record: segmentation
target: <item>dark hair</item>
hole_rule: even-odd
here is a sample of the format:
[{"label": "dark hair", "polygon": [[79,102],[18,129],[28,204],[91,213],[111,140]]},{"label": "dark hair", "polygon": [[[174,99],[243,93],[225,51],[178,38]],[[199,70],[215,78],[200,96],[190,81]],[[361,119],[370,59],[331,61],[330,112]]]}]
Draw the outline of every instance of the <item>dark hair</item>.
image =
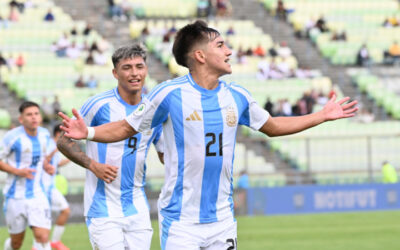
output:
[{"label": "dark hair", "polygon": [[121,60],[131,58],[138,57],[142,57],[145,62],[146,62],[147,55],[147,51],[144,45],[143,45],[139,43],[136,43],[131,45],[125,46],[119,48],[114,52],[112,56],[112,60],[114,67],[115,68]]},{"label": "dark hair", "polygon": [[208,27],[207,23],[198,19],[196,22],[187,25],[180,29],[177,33],[173,46],[173,54],[177,63],[182,66],[189,68],[188,65],[188,54],[194,46],[200,43],[208,42],[213,40],[221,34],[218,31],[212,28]]},{"label": "dark hair", "polygon": [[54,126],[53,131],[53,135],[54,137],[57,133],[62,132],[61,128],[60,127],[61,124],[58,124]]},{"label": "dark hair", "polygon": [[20,105],[19,110],[20,114],[22,114],[26,108],[33,107],[38,107],[36,108],[40,109],[39,105],[37,103],[29,101],[26,101],[24,102]]}]

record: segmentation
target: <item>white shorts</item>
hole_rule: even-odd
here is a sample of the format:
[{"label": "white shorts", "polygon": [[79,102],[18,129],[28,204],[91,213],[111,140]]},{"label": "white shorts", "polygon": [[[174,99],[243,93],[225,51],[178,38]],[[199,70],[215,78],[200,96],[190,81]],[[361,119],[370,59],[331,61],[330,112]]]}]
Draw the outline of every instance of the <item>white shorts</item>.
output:
[{"label": "white shorts", "polygon": [[29,199],[19,199],[7,198],[4,203],[6,223],[10,234],[18,234],[24,231],[27,226],[49,229],[51,228],[51,215],[49,203],[45,195]]},{"label": "white shorts", "polygon": [[69,205],[66,199],[57,188],[52,188],[50,199],[50,206],[52,211],[61,211],[66,209],[70,206]]},{"label": "white shorts", "polygon": [[159,214],[160,235],[161,247],[162,250],[200,250],[198,249],[207,250],[237,250],[237,223],[232,217],[218,222],[210,223],[191,223],[176,221],[165,219]]},{"label": "white shorts", "polygon": [[138,212],[137,214],[125,217],[115,218],[86,218],[86,222],[88,227],[89,236],[93,249],[100,250],[122,250],[127,249],[131,250],[135,249],[140,250],[146,250],[150,249],[152,235],[153,231],[150,218],[149,211],[146,200],[143,198],[144,202],[135,202],[136,208]]}]

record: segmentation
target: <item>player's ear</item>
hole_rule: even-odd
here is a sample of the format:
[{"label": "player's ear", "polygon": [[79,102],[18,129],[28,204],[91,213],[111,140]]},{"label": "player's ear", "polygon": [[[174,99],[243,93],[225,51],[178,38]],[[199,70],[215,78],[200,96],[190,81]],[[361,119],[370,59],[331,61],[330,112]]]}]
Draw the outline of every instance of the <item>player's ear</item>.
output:
[{"label": "player's ear", "polygon": [[113,68],[112,71],[114,78],[116,78],[118,81],[118,75],[115,68]]},{"label": "player's ear", "polygon": [[205,61],[206,57],[204,51],[200,49],[196,49],[198,50],[193,51],[193,55],[195,60],[203,64],[205,63]]}]

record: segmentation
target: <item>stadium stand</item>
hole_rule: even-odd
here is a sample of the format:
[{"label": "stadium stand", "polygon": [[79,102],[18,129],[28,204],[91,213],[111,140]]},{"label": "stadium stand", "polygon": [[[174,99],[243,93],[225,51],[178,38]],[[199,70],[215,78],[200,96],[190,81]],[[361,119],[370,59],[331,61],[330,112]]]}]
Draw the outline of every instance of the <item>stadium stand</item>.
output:
[{"label": "stadium stand", "polygon": [[[332,64],[339,65],[352,65],[356,63],[357,54],[363,44],[367,45],[372,62],[376,64],[384,63],[384,51],[388,50],[393,41],[398,40],[400,35],[400,31],[397,27],[389,28],[383,25],[386,18],[393,18],[397,19],[398,11],[398,2],[390,0],[348,1],[343,0],[334,2],[326,0],[318,1],[311,0],[303,1],[288,0],[284,1],[288,15],[288,20],[292,25],[296,33],[302,36],[308,36],[318,47],[322,55],[330,60]],[[266,9],[274,13],[276,9],[276,1],[272,0],[260,0]],[[316,22],[322,17],[325,21],[327,30],[322,32],[319,28],[315,27]],[[346,41],[332,39],[334,34],[346,32]]]}]

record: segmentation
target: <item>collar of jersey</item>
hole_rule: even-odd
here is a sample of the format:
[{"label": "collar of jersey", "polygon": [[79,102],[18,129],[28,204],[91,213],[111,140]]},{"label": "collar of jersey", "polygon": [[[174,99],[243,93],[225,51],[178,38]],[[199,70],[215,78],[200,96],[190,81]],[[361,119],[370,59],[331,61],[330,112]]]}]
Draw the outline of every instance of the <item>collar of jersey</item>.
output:
[{"label": "collar of jersey", "polygon": [[[141,102],[135,105],[128,104],[128,103],[124,101],[120,95],[119,94],[117,86],[115,89],[114,87],[114,93],[118,101],[125,106],[130,107],[137,107]],[[141,99],[142,101],[144,96],[142,93],[141,95]]]},{"label": "collar of jersey", "polygon": [[196,89],[203,94],[206,94],[211,95],[216,93],[220,90],[222,81],[220,79],[218,85],[215,89],[211,90],[206,89],[198,85],[194,80],[190,72],[187,76],[189,83]]}]

